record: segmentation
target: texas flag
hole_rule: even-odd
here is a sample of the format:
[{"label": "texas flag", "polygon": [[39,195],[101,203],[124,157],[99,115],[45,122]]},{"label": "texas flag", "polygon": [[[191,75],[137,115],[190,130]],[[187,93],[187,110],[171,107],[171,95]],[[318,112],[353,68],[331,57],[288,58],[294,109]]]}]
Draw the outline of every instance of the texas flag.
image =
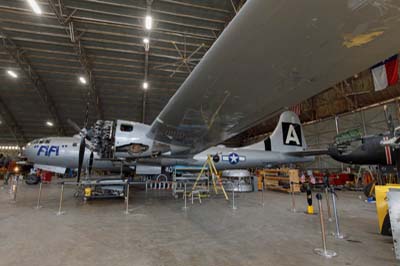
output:
[{"label": "texas flag", "polygon": [[380,63],[371,68],[371,71],[373,78],[374,83],[375,91],[379,91],[397,83],[399,79],[399,66],[398,55],[395,55]]}]

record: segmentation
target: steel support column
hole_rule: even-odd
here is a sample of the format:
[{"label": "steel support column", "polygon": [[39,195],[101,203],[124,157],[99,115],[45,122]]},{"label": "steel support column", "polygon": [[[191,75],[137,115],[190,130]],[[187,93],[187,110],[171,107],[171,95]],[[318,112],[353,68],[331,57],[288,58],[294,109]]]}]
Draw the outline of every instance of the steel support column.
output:
[{"label": "steel support column", "polygon": [[335,124],[336,134],[339,134],[339,116],[336,115],[335,118]]},{"label": "steel support column", "polygon": [[363,110],[360,111],[362,123],[364,134],[365,137],[368,133],[367,134],[367,129],[365,119],[365,114]]},{"label": "steel support column", "polygon": [[[144,47],[145,53],[145,57],[144,76],[144,82],[148,82],[149,61],[149,46],[145,44]],[[144,89],[142,101],[142,123],[145,123],[146,121],[146,111],[147,97],[147,93],[146,89],[142,88]],[[146,16],[149,15],[151,15],[151,9],[153,2],[153,0],[146,0]],[[149,34],[148,32],[147,37],[150,41],[150,33]]]},{"label": "steel support column", "polygon": [[[145,123],[146,121],[146,113],[147,95],[147,90],[144,90],[143,94],[142,107],[142,123]],[[145,67],[144,82],[148,82],[148,72],[149,54],[149,50],[145,51]]]},{"label": "steel support column", "polygon": [[[339,117],[337,114],[335,117],[335,124],[336,134],[338,135],[340,130],[339,129]],[[341,169],[343,172],[344,168],[344,164],[342,163],[341,163]]]}]

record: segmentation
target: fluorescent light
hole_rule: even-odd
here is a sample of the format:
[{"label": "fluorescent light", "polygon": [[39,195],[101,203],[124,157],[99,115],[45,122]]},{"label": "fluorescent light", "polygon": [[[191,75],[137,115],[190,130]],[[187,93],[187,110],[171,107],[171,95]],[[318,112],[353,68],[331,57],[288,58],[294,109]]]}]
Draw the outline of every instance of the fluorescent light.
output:
[{"label": "fluorescent light", "polygon": [[14,71],[10,70],[9,71],[8,69],[7,74],[14,78],[18,78],[18,76]]},{"label": "fluorescent light", "polygon": [[83,84],[87,84],[87,82],[85,78],[81,76],[80,78],[79,76],[79,81]]},{"label": "fluorescent light", "polygon": [[145,18],[145,27],[147,30],[151,30],[152,28],[153,20],[151,16],[147,15]]},{"label": "fluorescent light", "polygon": [[37,0],[27,0],[27,1],[31,7],[34,12],[39,15],[43,13],[42,12],[37,2],[35,1]]},{"label": "fluorescent light", "polygon": [[149,45],[150,41],[149,38],[144,38],[143,40],[145,51],[148,52],[150,47],[150,43]]},{"label": "fluorescent light", "polygon": [[144,82],[143,85],[143,89],[146,90],[147,90],[149,86],[148,82]]},{"label": "fluorescent light", "polygon": [[50,121],[47,121],[46,124],[47,126],[52,127],[54,126],[54,123]]}]

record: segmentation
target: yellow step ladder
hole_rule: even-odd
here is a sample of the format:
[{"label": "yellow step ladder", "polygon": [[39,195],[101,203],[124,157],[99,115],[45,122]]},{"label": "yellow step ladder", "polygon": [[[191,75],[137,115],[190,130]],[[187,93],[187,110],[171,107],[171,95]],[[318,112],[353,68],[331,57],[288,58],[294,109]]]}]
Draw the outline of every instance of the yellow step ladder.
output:
[{"label": "yellow step ladder", "polygon": [[216,195],[217,193],[218,195],[218,191],[222,191],[226,200],[230,200],[223,186],[221,178],[210,155],[209,156],[208,154],[207,159],[202,168],[192,188],[192,191],[189,196],[191,196],[191,193],[196,190],[196,188],[201,177],[206,170],[209,170],[210,175],[211,173],[213,187]]}]

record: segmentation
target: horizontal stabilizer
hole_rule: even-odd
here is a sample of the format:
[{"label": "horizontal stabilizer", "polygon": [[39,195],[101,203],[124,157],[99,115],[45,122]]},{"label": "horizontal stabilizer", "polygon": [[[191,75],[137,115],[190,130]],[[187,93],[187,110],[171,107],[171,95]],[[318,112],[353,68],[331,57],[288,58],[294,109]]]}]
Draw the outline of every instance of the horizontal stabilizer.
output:
[{"label": "horizontal stabilizer", "polygon": [[302,157],[311,156],[324,155],[328,154],[328,149],[316,149],[312,150],[299,151],[291,152],[286,152],[285,154],[293,156],[297,156]]}]

